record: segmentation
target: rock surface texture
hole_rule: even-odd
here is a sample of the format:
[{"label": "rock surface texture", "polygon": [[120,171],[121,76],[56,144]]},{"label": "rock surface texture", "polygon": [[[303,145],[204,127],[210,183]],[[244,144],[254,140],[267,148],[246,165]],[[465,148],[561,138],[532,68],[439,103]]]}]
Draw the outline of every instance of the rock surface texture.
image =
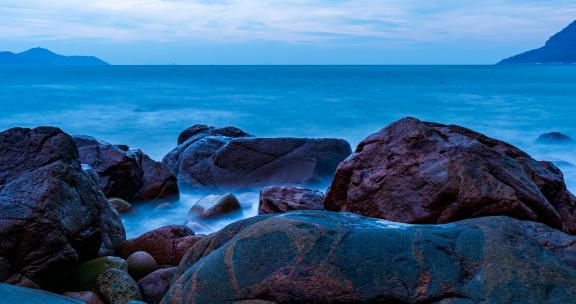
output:
[{"label": "rock surface texture", "polygon": [[83,304],[84,302],[44,291],[5,284],[0,283],[0,304],[71,304]]},{"label": "rock surface texture", "polygon": [[217,217],[240,211],[241,207],[240,203],[236,197],[232,194],[228,193],[223,195],[209,195],[201,199],[191,207],[189,214],[196,217],[208,219]]},{"label": "rock surface texture", "polygon": [[103,192],[110,198],[117,197],[131,202],[144,201],[164,201],[178,198],[179,192],[176,178],[162,163],[156,162],[139,150],[120,145],[115,145],[87,136],[75,136],[74,139],[78,147],[81,161],[94,169],[99,176],[99,182]]},{"label": "rock surface texture", "polygon": [[177,275],[162,303],[257,303],[264,300],[279,304],[284,303],[572,303],[576,295],[576,238],[540,223],[518,220],[507,217],[485,217],[441,225],[422,225],[400,224],[351,214],[320,211],[298,211],[274,216],[261,216],[234,224],[198,243],[180,264]]},{"label": "rock surface texture", "polygon": [[163,162],[177,177],[179,182],[185,187],[200,190],[221,190],[240,189],[265,186],[276,184],[298,184],[319,182],[332,176],[337,165],[352,152],[347,141],[336,139],[272,138],[258,138],[246,137],[246,133],[240,130],[233,132],[203,126],[194,126],[195,130],[180,138],[186,140],[164,157]]},{"label": "rock surface texture", "polygon": [[173,277],[177,270],[176,266],[171,268],[161,269],[154,272],[150,274],[138,281],[138,284],[142,293],[143,298],[147,303],[152,304],[158,304],[162,299],[168,290]]},{"label": "rock surface texture", "polygon": [[259,215],[264,214],[283,213],[296,210],[323,210],[324,195],[321,191],[304,189],[305,188],[293,187],[284,187],[273,186],[264,188],[260,193],[259,204]]},{"label": "rock surface texture", "polygon": [[461,127],[424,122],[411,118],[406,118],[392,124],[361,142],[353,155],[340,164],[324,201],[325,209],[333,211],[346,211],[397,222],[438,224],[476,217],[495,215],[505,215],[519,219],[538,221],[571,233],[576,233],[576,198],[567,190],[561,171],[550,162],[536,161],[524,152],[513,146]]},{"label": "rock surface texture", "polygon": [[82,170],[76,147],[72,138],[57,128],[42,127],[34,129],[15,128],[0,133],[0,282],[7,282],[12,284],[35,285],[48,290],[65,291],[74,276],[74,267],[79,261],[94,258],[101,252],[114,251],[117,245],[125,239],[124,228],[117,212],[111,207],[98,187],[89,176]]}]

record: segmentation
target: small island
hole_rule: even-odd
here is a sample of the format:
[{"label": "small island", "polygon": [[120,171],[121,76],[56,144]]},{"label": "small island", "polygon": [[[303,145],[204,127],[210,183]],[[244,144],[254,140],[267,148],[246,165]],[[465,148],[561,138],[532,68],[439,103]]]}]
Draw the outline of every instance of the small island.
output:
[{"label": "small island", "polygon": [[576,20],[560,32],[551,37],[546,43],[544,47],[530,51],[502,60],[499,64],[576,64]]},{"label": "small island", "polygon": [[109,65],[108,63],[94,56],[65,56],[57,54],[47,49],[41,48],[34,48],[20,53],[6,52],[0,52],[0,66],[34,66],[38,65],[47,66],[52,66],[87,65],[92,66],[99,65],[97,66]]}]

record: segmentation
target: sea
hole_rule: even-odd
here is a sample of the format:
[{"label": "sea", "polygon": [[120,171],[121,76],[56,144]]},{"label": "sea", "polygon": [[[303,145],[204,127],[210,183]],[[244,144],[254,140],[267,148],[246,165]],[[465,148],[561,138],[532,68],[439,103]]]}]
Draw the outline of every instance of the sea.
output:
[{"label": "sea", "polygon": [[[576,192],[576,145],[543,145],[535,142],[541,133],[557,131],[576,138],[576,65],[536,65],[532,66],[104,66],[50,67],[0,67],[0,130],[15,127],[56,126],[73,135],[90,135],[109,142],[141,149],[158,161],[175,146],[179,132],[192,125],[236,126],[256,136],[267,137],[333,137],[346,139],[354,147],[364,138],[398,119],[409,116],[428,121],[464,126],[513,144],[528,152],[536,159],[554,161],[564,173],[569,190]],[[169,224],[184,224],[188,210],[200,197],[201,193],[181,193],[180,201],[164,205],[150,204],[138,205],[133,212],[123,217],[128,236],[133,237],[154,228]],[[210,233],[237,219],[257,215],[258,191],[236,193],[244,207],[241,214],[204,224],[198,233]]]}]

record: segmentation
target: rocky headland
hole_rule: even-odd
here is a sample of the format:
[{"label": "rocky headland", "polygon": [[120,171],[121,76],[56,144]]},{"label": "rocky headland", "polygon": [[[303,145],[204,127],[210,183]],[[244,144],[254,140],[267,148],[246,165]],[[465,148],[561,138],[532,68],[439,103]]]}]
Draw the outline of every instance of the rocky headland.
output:
[{"label": "rocky headland", "polygon": [[[179,135],[176,147],[159,164],[141,151],[84,136],[71,136],[53,127],[10,129],[0,133],[0,293],[0,303],[85,303],[102,304],[171,303],[443,303],[576,303],[576,198],[568,191],[561,171],[551,162],[539,161],[514,146],[462,127],[406,118],[393,123],[362,141],[353,153],[346,141],[339,139],[259,138],[234,127],[191,126]],[[208,194],[190,209],[190,221],[158,228],[127,240],[119,212],[127,212],[144,202],[176,204],[181,189]],[[239,211],[243,202],[232,194],[240,189],[260,190],[259,216],[243,219],[207,236],[194,232],[205,218],[217,218]],[[327,180],[332,183],[326,193],[306,188]]]}]

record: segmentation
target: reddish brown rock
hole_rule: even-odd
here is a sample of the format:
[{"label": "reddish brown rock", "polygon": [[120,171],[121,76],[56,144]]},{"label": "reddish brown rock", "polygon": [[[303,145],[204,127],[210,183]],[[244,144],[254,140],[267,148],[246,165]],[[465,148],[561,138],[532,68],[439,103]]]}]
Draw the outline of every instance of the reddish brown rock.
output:
[{"label": "reddish brown rock", "polygon": [[177,269],[176,267],[170,267],[172,268],[161,269],[154,272],[150,274],[138,281],[138,284],[142,293],[143,298],[147,303],[152,304],[158,304],[169,289],[171,281],[175,274]]},{"label": "reddish brown rock", "polygon": [[185,226],[172,225],[160,228],[146,233],[136,238],[128,240],[122,244],[119,251],[121,256],[125,258],[138,251],[143,251],[149,253],[156,261],[160,265],[177,265],[188,249],[194,245],[201,237],[194,236],[194,232]]},{"label": "reddish brown rock", "polygon": [[293,187],[267,187],[260,192],[259,207],[259,214],[264,214],[283,213],[296,210],[324,210],[323,205],[324,195],[321,191],[304,189],[305,188]]},{"label": "reddish brown rock", "polygon": [[192,303],[235,303],[242,300],[269,301],[279,304],[288,303],[526,303],[526,298],[531,303],[571,303],[576,295],[576,238],[537,222],[521,221],[507,217],[484,217],[440,225],[420,225],[402,224],[350,214],[321,211],[296,211],[285,214],[260,216],[233,224],[201,241],[191,249],[179,266],[171,287],[163,299],[163,304]]},{"label": "reddish brown rock", "polygon": [[64,296],[81,301],[87,304],[105,304],[100,298],[97,294],[91,291],[83,291],[79,292],[66,292],[62,295]]},{"label": "reddish brown rock", "polygon": [[198,190],[222,191],[262,187],[272,185],[294,185],[312,183],[318,183],[332,177],[338,164],[351,153],[350,145],[346,141],[339,139],[275,138],[258,138],[244,137],[242,132],[217,132],[208,127],[203,126],[186,136],[186,140],[165,156],[163,162],[177,178],[182,186]]},{"label": "reddish brown rock", "polygon": [[561,171],[550,162],[536,161],[524,152],[513,146],[461,127],[422,122],[412,118],[407,118],[394,123],[360,143],[355,153],[340,165],[326,197],[324,205],[327,210],[351,212],[398,222],[413,223],[444,223],[481,216],[504,215],[526,220],[538,221],[571,233],[576,232],[576,199],[566,188]]},{"label": "reddish brown rock", "polygon": [[156,162],[143,152],[137,149],[132,149],[123,145],[115,145],[87,136],[75,136],[74,139],[78,148],[82,163],[89,165],[98,174],[100,187],[107,197],[117,197],[131,202],[146,201],[156,201],[177,200],[179,193],[176,177],[161,163]]},{"label": "reddish brown rock", "polygon": [[114,208],[118,213],[126,213],[132,210],[132,205],[126,201],[122,199],[118,198],[109,198],[108,201]]},{"label": "reddish brown rock", "polygon": [[138,280],[153,272],[159,268],[159,267],[156,261],[149,253],[142,251],[138,251],[131,254],[126,260],[128,267],[128,273],[136,280]]},{"label": "reddish brown rock", "polygon": [[179,145],[183,143],[192,137],[202,133],[212,135],[229,137],[234,138],[251,137],[251,135],[238,128],[230,126],[222,128],[216,128],[211,126],[203,125],[195,125],[181,132],[178,138],[177,144]]},{"label": "reddish brown rock", "polygon": [[191,209],[189,213],[193,215],[197,216],[201,218],[212,218],[240,211],[242,207],[236,197],[232,194],[228,193],[223,195],[209,195],[199,200]]},{"label": "reddish brown rock", "polygon": [[61,292],[71,289],[75,266],[79,261],[94,258],[100,253],[114,251],[117,245],[125,239],[124,228],[117,212],[113,210],[96,184],[82,169],[75,144],[71,137],[57,128],[41,127],[36,129],[14,128],[0,133],[0,282],[30,286],[36,285],[43,289]]}]

